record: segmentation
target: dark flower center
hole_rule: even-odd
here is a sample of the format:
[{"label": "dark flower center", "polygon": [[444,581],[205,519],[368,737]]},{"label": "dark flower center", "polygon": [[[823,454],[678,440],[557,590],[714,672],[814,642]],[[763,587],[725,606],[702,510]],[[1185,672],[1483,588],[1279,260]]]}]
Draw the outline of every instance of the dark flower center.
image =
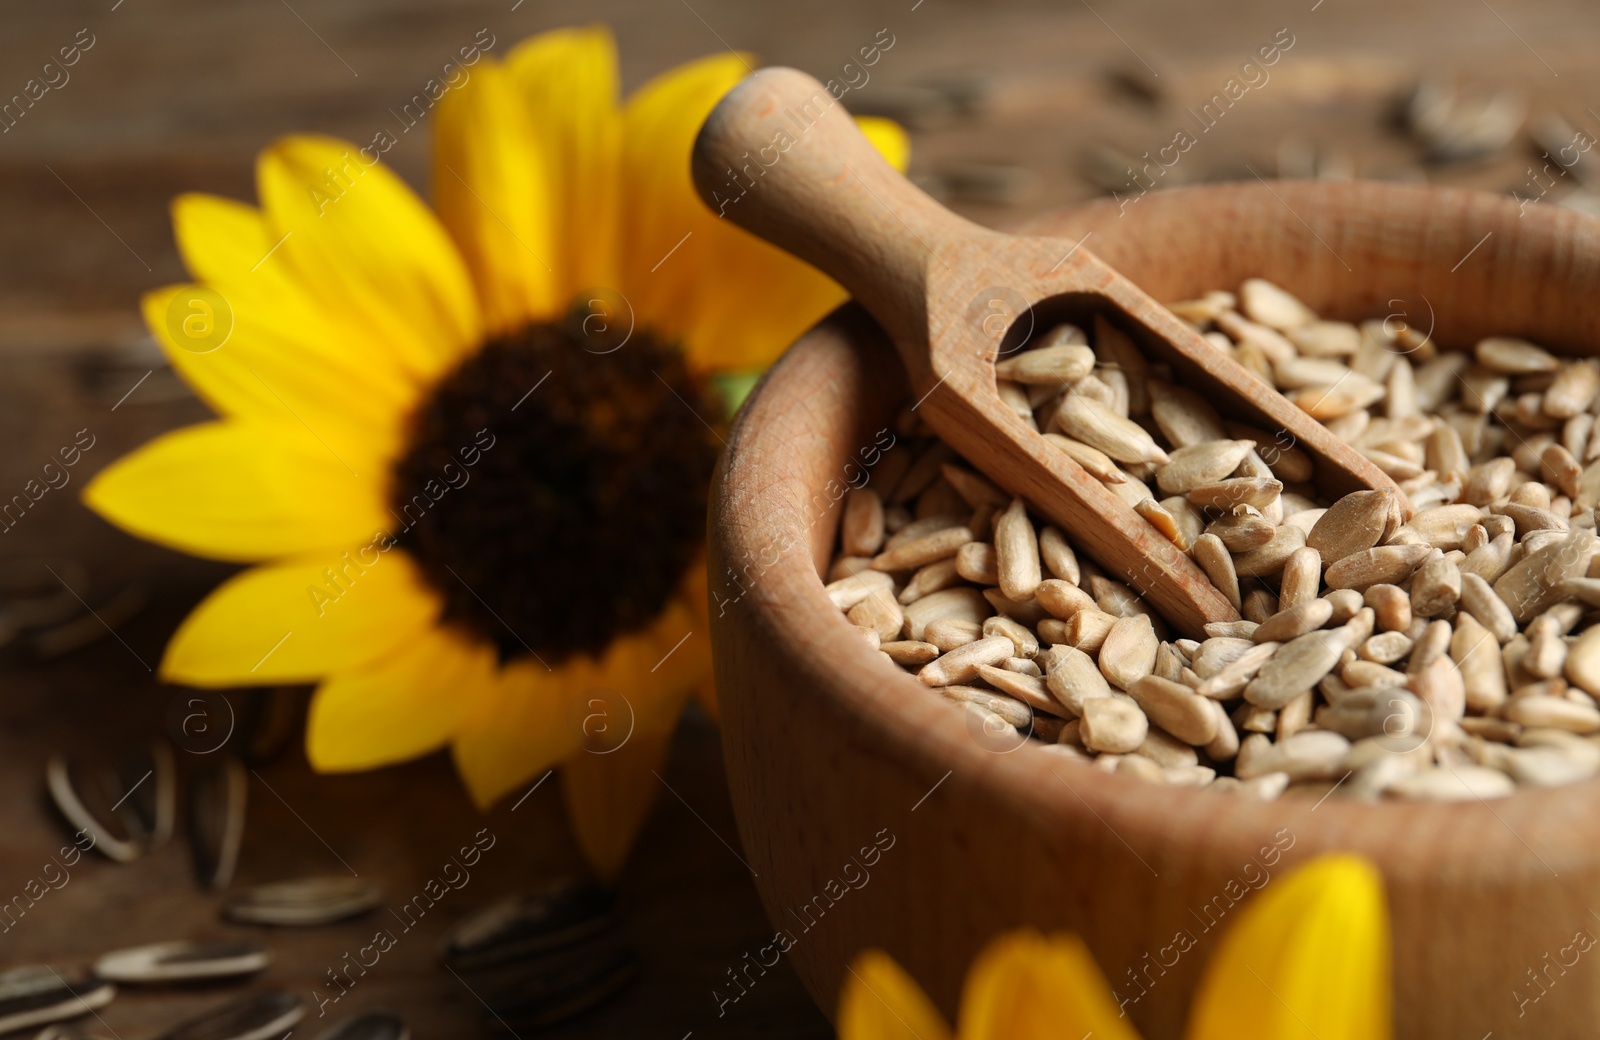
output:
[{"label": "dark flower center", "polygon": [[401,526],[397,541],[412,553],[445,602],[445,621],[464,625],[496,645],[503,660],[530,652],[551,666],[575,654],[598,654],[617,636],[640,630],[663,610],[703,542],[705,505],[717,444],[704,419],[715,415],[702,388],[687,372],[681,353],[639,330],[629,331],[579,312],[563,322],[533,325],[490,342],[439,384],[414,417],[410,450],[395,470],[394,513]]}]

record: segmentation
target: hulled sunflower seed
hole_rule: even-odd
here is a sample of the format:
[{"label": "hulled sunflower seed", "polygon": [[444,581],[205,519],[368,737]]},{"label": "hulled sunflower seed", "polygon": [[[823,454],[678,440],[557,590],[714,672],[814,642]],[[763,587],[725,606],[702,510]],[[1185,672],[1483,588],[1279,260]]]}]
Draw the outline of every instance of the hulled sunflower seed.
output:
[{"label": "hulled sunflower seed", "polygon": [[1462,584],[1462,575],[1456,563],[1448,557],[1442,555],[1424,561],[1413,575],[1409,599],[1410,609],[1415,615],[1430,618],[1444,614],[1454,607],[1460,596]]},{"label": "hulled sunflower seed", "polygon": [[1118,618],[1104,640],[1098,658],[1100,670],[1109,682],[1124,690],[1153,670],[1159,645],[1149,617],[1141,616]]},{"label": "hulled sunflower seed", "polygon": [[1217,717],[1210,702],[1183,684],[1147,674],[1130,685],[1128,691],[1148,719],[1170,734],[1191,745],[1204,746],[1216,737],[1218,726]]},{"label": "hulled sunflower seed", "polygon": [[1318,598],[1303,602],[1279,611],[1260,625],[1251,636],[1256,643],[1285,642],[1321,628],[1329,622],[1333,615],[1333,607],[1329,600]]},{"label": "hulled sunflower seed", "polygon": [[1241,310],[1254,321],[1285,332],[1307,326],[1317,321],[1317,314],[1287,291],[1264,279],[1255,278],[1244,281],[1238,296]]},{"label": "hulled sunflower seed", "polygon": [[1227,439],[1227,430],[1212,405],[1201,396],[1186,388],[1153,381],[1149,386],[1152,400],[1151,417],[1168,442],[1176,448],[1182,448],[1203,442]]},{"label": "hulled sunflower seed", "polygon": [[1024,601],[1032,598],[1042,579],[1041,562],[1035,529],[1020,498],[1015,498],[996,521],[995,536],[996,571],[1000,589],[1010,599]]},{"label": "hulled sunflower seed", "polygon": [[937,657],[940,652],[938,647],[928,642],[909,640],[898,640],[880,644],[879,649],[887,655],[894,662],[904,667],[915,667],[927,663]]},{"label": "hulled sunflower seed", "polygon": [[1192,487],[1187,493],[1188,501],[1196,507],[1221,511],[1231,510],[1243,506],[1265,509],[1278,498],[1284,486],[1276,478],[1250,477],[1238,477],[1203,483]]},{"label": "hulled sunflower seed", "polygon": [[1330,566],[1358,552],[1370,549],[1379,543],[1397,511],[1396,499],[1388,489],[1356,492],[1339,499],[1318,520],[1306,538],[1306,545],[1319,551],[1325,564]]},{"label": "hulled sunflower seed", "polygon": [[1299,528],[1292,525],[1282,525],[1275,528],[1272,539],[1264,546],[1233,556],[1234,569],[1239,578],[1274,578],[1279,575],[1293,553],[1305,545],[1305,533]]},{"label": "hulled sunflower seed", "polygon": [[1244,698],[1253,704],[1270,709],[1280,708],[1302,692],[1312,688],[1338,663],[1340,655],[1348,646],[1348,640],[1342,631],[1315,631],[1298,637],[1284,644],[1277,654],[1263,666],[1257,675],[1244,689]]},{"label": "hulled sunflower seed", "polygon": [[1509,700],[1502,709],[1503,716],[1508,720],[1524,727],[1559,729],[1581,734],[1589,734],[1600,731],[1600,711],[1591,704],[1581,704],[1556,696],[1518,696]]},{"label": "hulled sunflower seed", "polygon": [[1043,678],[1011,671],[1002,667],[984,665],[979,668],[978,677],[1000,692],[1020,701],[1032,709],[1055,715],[1061,714],[1062,706],[1050,693],[1048,686]]},{"label": "hulled sunflower seed", "polygon": [[885,550],[873,558],[871,566],[876,570],[889,572],[915,569],[955,555],[961,546],[975,540],[970,530],[962,526],[941,529],[901,543]]},{"label": "hulled sunflower seed", "polygon": [[1038,540],[1040,556],[1046,570],[1055,578],[1078,584],[1081,572],[1075,552],[1060,531],[1052,526],[1045,526],[1040,530]]},{"label": "hulled sunflower seed", "polygon": [[1103,452],[1114,461],[1125,463],[1149,462],[1163,464],[1171,460],[1142,427],[1114,411],[1101,402],[1081,394],[1069,394],[1063,400],[1053,419],[1066,434]]},{"label": "hulled sunflower seed", "polygon": [[947,652],[923,667],[918,673],[918,678],[927,686],[946,686],[967,682],[976,677],[978,668],[984,665],[997,665],[1013,655],[1014,645],[1009,638],[1002,636],[981,638]]},{"label": "hulled sunflower seed", "polygon": [[1431,547],[1424,545],[1388,545],[1359,551],[1346,556],[1327,567],[1324,577],[1330,588],[1339,589],[1347,588],[1363,591],[1375,584],[1399,584],[1408,580],[1416,567],[1431,551]]},{"label": "hulled sunflower seed", "polygon": [[992,716],[998,718],[1011,728],[1020,731],[1026,731],[1032,722],[1032,713],[1028,704],[1011,697],[983,688],[957,684],[939,687],[939,692],[951,701],[980,709],[985,718]]},{"label": "hulled sunflower seed", "polygon": [[1094,351],[1083,345],[1061,345],[1028,350],[995,364],[995,373],[998,378],[1026,385],[1058,385],[1078,381],[1094,371],[1095,361]]},{"label": "hulled sunflower seed", "polygon": [[841,542],[846,552],[852,555],[872,556],[879,552],[885,538],[883,504],[876,491],[871,488],[856,488],[846,493],[841,524]]},{"label": "hulled sunflower seed", "polygon": [[1148,732],[1148,720],[1134,701],[1123,697],[1104,696],[1092,698],[1085,702],[1079,733],[1085,745],[1092,750],[1114,754],[1130,753],[1140,747]]},{"label": "hulled sunflower seed", "polygon": [[1259,548],[1270,542],[1275,531],[1274,525],[1262,517],[1256,510],[1244,512],[1229,513],[1207,525],[1205,533],[1218,538],[1229,551],[1239,553]]},{"label": "hulled sunflower seed", "polygon": [[1471,765],[1432,768],[1421,771],[1399,780],[1389,788],[1389,793],[1412,799],[1432,801],[1463,801],[1505,797],[1513,792],[1515,786],[1509,776],[1497,770]]},{"label": "hulled sunflower seed", "polygon": [[1350,749],[1350,741],[1340,734],[1323,730],[1312,730],[1298,733],[1278,743],[1271,743],[1263,734],[1256,734],[1242,742],[1237,760],[1236,775],[1247,779],[1277,772],[1286,773],[1291,781],[1339,777],[1343,761]]},{"label": "hulled sunflower seed", "polygon": [[1075,716],[1083,716],[1086,703],[1090,700],[1111,697],[1110,686],[1091,657],[1084,651],[1066,644],[1056,644],[1044,655],[1047,686],[1053,696]]},{"label": "hulled sunflower seed", "polygon": [[1073,438],[1054,433],[1045,433],[1045,440],[1061,450],[1093,477],[1111,485],[1126,483],[1129,478],[1105,452]]},{"label": "hulled sunflower seed", "polygon": [[1474,353],[1479,363],[1495,371],[1508,374],[1520,375],[1550,372],[1557,368],[1559,363],[1552,354],[1525,340],[1508,337],[1492,337],[1480,341],[1475,348]]},{"label": "hulled sunflower seed", "polygon": [[878,588],[893,589],[893,579],[886,572],[871,570],[862,570],[856,574],[836,580],[824,587],[831,602],[842,611],[847,611],[859,603]]},{"label": "hulled sunflower seed", "polygon": [[1291,553],[1285,564],[1280,581],[1279,609],[1290,608],[1316,599],[1321,582],[1322,566],[1320,551],[1307,545]]},{"label": "hulled sunflower seed", "polygon": [[981,625],[982,621],[992,614],[992,610],[980,591],[969,587],[959,587],[939,591],[920,598],[904,608],[905,634],[910,640],[922,641],[926,624],[945,618],[968,620]]},{"label": "hulled sunflower seed", "polygon": [[1199,486],[1223,480],[1236,469],[1252,449],[1252,442],[1244,440],[1221,440],[1203,442],[1176,449],[1171,454],[1170,461],[1156,469],[1157,485],[1169,495],[1186,494]]},{"label": "hulled sunflower seed", "polygon": [[894,639],[902,629],[904,617],[902,608],[891,590],[878,588],[846,613],[846,617],[852,624],[875,631],[881,641]]}]

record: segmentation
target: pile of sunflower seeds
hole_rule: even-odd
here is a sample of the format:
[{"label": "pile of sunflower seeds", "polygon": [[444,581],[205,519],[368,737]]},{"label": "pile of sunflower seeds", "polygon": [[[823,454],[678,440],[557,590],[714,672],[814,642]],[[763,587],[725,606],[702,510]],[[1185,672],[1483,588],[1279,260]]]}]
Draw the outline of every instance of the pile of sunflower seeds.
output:
[{"label": "pile of sunflower seeds", "polygon": [[[1208,626],[1206,640],[1176,639],[1128,583],[1079,558],[1069,540],[929,437],[886,454],[868,486],[848,493],[827,594],[886,658],[968,711],[989,740],[1030,736],[1107,770],[1272,799],[1285,791],[1443,800],[1505,796],[1519,784],[1546,786],[1585,780],[1600,769],[1600,628],[1590,627],[1600,599],[1600,550],[1594,509],[1600,501],[1600,363],[1561,360],[1530,342],[1485,338],[1470,352],[1441,351],[1421,332],[1393,322],[1326,322],[1280,287],[1254,279],[1239,289],[1173,305],[1172,310],[1397,480],[1415,512],[1391,491],[1361,491],[1329,504],[1317,500],[1309,457],[1282,436],[1225,420],[1100,318],[1093,333],[1063,324],[996,365],[999,392],[1016,413],[1191,555],[1245,620]],[[905,412],[898,429],[913,436],[917,418]]]}]

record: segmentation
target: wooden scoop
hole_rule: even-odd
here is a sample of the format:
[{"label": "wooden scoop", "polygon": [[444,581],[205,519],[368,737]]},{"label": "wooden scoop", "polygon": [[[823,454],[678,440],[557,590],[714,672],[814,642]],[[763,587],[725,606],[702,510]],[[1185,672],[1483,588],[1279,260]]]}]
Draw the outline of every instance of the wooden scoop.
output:
[{"label": "wooden scoop", "polygon": [[1114,576],[1126,580],[1184,634],[1203,639],[1205,623],[1239,619],[1235,609],[1188,556],[1103,484],[1027,424],[997,395],[995,357],[1017,346],[1013,325],[1052,311],[1084,320],[1100,314],[1132,339],[1145,355],[1170,364],[1176,381],[1204,395],[1221,413],[1268,431],[1314,457],[1317,487],[1329,496],[1395,484],[1381,471],[1082,246],[1067,240],[1010,236],[980,227],[944,209],[887,164],[823,85],[798,70],[767,67],[739,84],[713,110],[696,140],[691,167],[697,190],[714,212],[821,269],[839,281],[872,315],[895,343],[908,374],[917,409],[940,436],[986,475],[1060,526]]}]

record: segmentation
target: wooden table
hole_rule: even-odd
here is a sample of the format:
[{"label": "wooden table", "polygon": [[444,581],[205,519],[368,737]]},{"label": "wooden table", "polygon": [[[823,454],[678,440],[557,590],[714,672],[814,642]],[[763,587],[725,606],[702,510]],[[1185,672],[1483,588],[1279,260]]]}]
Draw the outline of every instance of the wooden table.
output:
[{"label": "wooden table", "polygon": [[[88,474],[157,432],[203,418],[205,410],[172,379],[136,318],[138,292],[182,277],[167,225],[167,199],[185,189],[252,197],[252,155],[278,133],[311,129],[368,141],[464,41],[488,27],[500,54],[522,35],[591,19],[615,26],[628,87],[671,64],[732,45],[814,73],[862,80],[845,103],[916,117],[914,171],[971,217],[994,224],[1101,193],[1109,153],[1153,153],[1260,48],[1284,30],[1294,39],[1264,83],[1241,98],[1162,181],[1274,175],[1287,141],[1346,152],[1363,175],[1433,179],[1531,195],[1541,162],[1525,143],[1474,167],[1423,170],[1415,146],[1387,120],[1398,96],[1424,72],[1523,90],[1532,103],[1600,136],[1600,73],[1591,60],[1600,37],[1600,11],[1588,0],[1396,2],[1345,0],[1229,4],[1226,16],[1174,0],[1102,0],[1058,5],[937,0],[827,0],[803,10],[722,0],[605,0],[572,7],[536,0],[455,3],[103,0],[11,7],[0,41],[0,97],[21,90],[64,45],[93,38],[65,81],[0,136],[0,433],[0,498],[21,487],[79,429],[97,438],[68,488],[49,494],[0,540],[0,562],[68,558],[87,568],[86,600],[102,608],[148,600],[112,637],[49,661],[16,644],[0,653],[0,896],[20,891],[64,838],[41,798],[43,761],[54,750],[89,752],[163,729],[173,697],[149,672],[176,620],[228,570],[142,545],[92,518],[73,497]],[[382,880],[392,905],[409,899],[452,851],[486,826],[498,839],[464,888],[439,905],[329,1012],[387,1006],[403,1012],[420,1036],[466,1036],[484,1028],[480,1002],[437,964],[437,938],[451,922],[509,889],[579,868],[552,780],[519,806],[479,816],[440,758],[359,777],[315,778],[297,751],[255,775],[240,883],[343,870]],[[770,933],[737,849],[713,727],[691,718],[680,735],[661,800],[622,884],[622,925],[645,954],[642,981],[614,1006],[552,1035],[824,1037],[828,1026],[784,965],[773,969],[721,1018],[713,992]],[[216,897],[196,890],[181,841],[130,867],[88,858],[0,939],[0,963],[75,963],[127,942],[242,932],[219,922]],[[270,934],[278,959],[263,980],[306,996],[331,995],[325,976],[380,926],[375,916],[333,927]],[[136,1040],[223,996],[218,990],[127,991],[90,1030]],[[412,183],[423,183],[427,148],[418,128],[387,155]],[[942,114],[906,88],[934,85],[973,104]],[[844,66],[883,31],[895,41],[865,73]],[[982,200],[973,165],[993,183],[997,165],[1007,182],[1002,199]],[[1590,173],[1591,155],[1558,185]]]}]

